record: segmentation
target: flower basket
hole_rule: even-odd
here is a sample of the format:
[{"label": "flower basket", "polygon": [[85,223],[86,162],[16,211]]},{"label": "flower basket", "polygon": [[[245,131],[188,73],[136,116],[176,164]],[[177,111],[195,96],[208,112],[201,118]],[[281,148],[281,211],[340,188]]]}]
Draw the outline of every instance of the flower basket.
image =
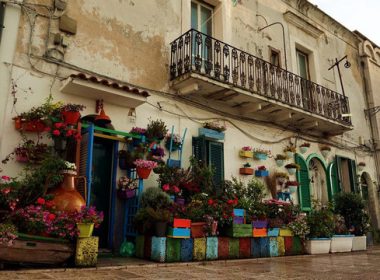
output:
[{"label": "flower basket", "polygon": [[287,168],[287,170],[290,175],[294,175],[296,173],[297,169],[298,168]]},{"label": "flower basket", "polygon": [[129,189],[123,190],[119,189],[117,192],[118,197],[122,199],[128,199],[132,198],[136,196],[136,189],[131,189],[133,190]]},{"label": "flower basket", "polygon": [[194,238],[200,238],[205,236],[205,229],[206,223],[204,222],[192,222],[191,225],[191,237]]},{"label": "flower basket", "polygon": [[300,148],[300,152],[303,154],[305,154],[307,152],[308,148],[309,147],[301,146]]},{"label": "flower basket", "polygon": [[94,223],[77,223],[77,227],[79,231],[79,236],[77,236],[81,238],[84,237],[91,237],[93,232],[94,227]]},{"label": "flower basket", "polygon": [[248,151],[240,150],[239,152],[239,156],[243,158],[253,158],[253,153],[252,151]]},{"label": "flower basket", "polygon": [[266,160],[268,157],[268,155],[264,153],[255,153],[254,156],[256,159],[261,160]]},{"label": "flower basket", "polygon": [[253,175],[254,169],[252,168],[240,168],[239,171],[240,174],[243,175]]},{"label": "flower basket", "polygon": [[277,159],[276,161],[276,165],[279,167],[282,167],[284,163],[284,160]]},{"label": "flower basket", "polygon": [[224,140],[225,135],[224,132],[218,132],[218,131],[206,128],[199,128],[199,136],[203,136],[208,139],[215,140]]},{"label": "flower basket", "polygon": [[291,159],[294,158],[294,152],[288,151],[284,152],[286,153],[287,158]]},{"label": "flower basket", "polygon": [[258,177],[265,177],[269,176],[269,170],[256,170],[255,172],[255,176]]},{"label": "flower basket", "polygon": [[29,162],[29,159],[27,155],[17,154],[16,155],[16,161],[17,161],[21,163],[25,163]]},{"label": "flower basket", "polygon": [[64,123],[67,125],[76,125],[78,122],[81,116],[80,112],[78,111],[62,111],[62,113],[61,113],[64,120]]},{"label": "flower basket", "polygon": [[148,179],[152,169],[145,168],[139,167],[137,167],[136,169],[137,175],[138,173],[139,178],[144,179]]},{"label": "flower basket", "polygon": [[21,130],[24,131],[31,132],[35,132],[39,133],[44,132],[46,127],[42,120],[31,120],[33,121],[21,122]]}]

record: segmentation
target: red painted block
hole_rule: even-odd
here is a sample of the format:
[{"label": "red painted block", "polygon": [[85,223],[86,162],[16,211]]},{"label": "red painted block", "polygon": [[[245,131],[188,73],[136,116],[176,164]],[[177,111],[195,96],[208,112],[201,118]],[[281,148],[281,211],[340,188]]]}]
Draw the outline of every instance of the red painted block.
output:
[{"label": "red painted block", "polygon": [[151,255],[152,239],[152,237],[147,235],[145,236],[144,249],[144,259],[150,259]]},{"label": "red painted block", "polygon": [[191,220],[187,219],[182,219],[174,218],[173,223],[173,228],[190,228],[191,226]]},{"label": "red painted block", "polygon": [[239,258],[249,258],[251,254],[251,238],[240,238],[239,241]]},{"label": "red painted block", "polygon": [[293,252],[293,237],[284,237],[285,249],[285,255],[291,255],[293,254],[292,250]]},{"label": "red painted block", "polygon": [[228,259],[229,257],[229,238],[225,237],[219,237],[218,240],[218,258],[221,259]]}]

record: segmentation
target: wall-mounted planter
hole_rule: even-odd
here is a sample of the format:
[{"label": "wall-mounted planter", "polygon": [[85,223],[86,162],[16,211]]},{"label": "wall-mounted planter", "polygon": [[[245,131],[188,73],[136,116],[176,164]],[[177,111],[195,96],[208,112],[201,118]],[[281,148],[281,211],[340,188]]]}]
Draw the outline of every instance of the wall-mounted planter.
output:
[{"label": "wall-mounted planter", "polygon": [[253,175],[254,169],[252,168],[240,168],[239,170],[239,174],[244,175]]},{"label": "wall-mounted planter", "polygon": [[326,158],[327,158],[330,153],[330,150],[322,150],[321,153],[325,159]]},{"label": "wall-mounted planter", "polygon": [[240,150],[239,152],[239,156],[245,158],[253,158],[253,153],[252,151],[248,151]]},{"label": "wall-mounted planter", "polygon": [[286,151],[286,153],[285,151],[286,155],[289,159],[293,159],[294,157],[294,152]]},{"label": "wall-mounted planter", "polygon": [[245,219],[244,217],[236,216],[234,217],[233,218],[233,224],[245,224]]},{"label": "wall-mounted planter", "polygon": [[255,176],[258,177],[265,177],[269,176],[269,171],[267,170],[256,170],[255,172]]},{"label": "wall-mounted planter", "polygon": [[296,173],[297,169],[295,168],[287,168],[287,170],[290,175],[294,175]]},{"label": "wall-mounted planter", "polygon": [[256,159],[261,160],[266,160],[268,157],[268,155],[263,153],[255,153],[254,156]]},{"label": "wall-mounted planter", "polygon": [[297,190],[297,186],[289,186],[289,192],[292,194],[296,192]]},{"label": "wall-mounted planter", "polygon": [[225,134],[223,132],[219,132],[211,129],[203,128],[199,128],[199,136],[203,136],[208,139],[217,140],[224,140]]},{"label": "wall-mounted planter", "polygon": [[367,237],[365,235],[363,236],[355,236],[353,237],[352,246],[352,251],[357,251],[366,250],[367,241]]},{"label": "wall-mounted planter", "polygon": [[191,226],[191,220],[189,219],[184,219],[174,218],[173,221],[173,227],[176,228],[190,228]]},{"label": "wall-mounted planter", "polygon": [[353,240],[354,235],[334,235],[331,240],[331,244],[330,251],[331,253],[340,252],[349,252],[352,250]]},{"label": "wall-mounted planter", "polygon": [[300,148],[300,152],[303,154],[305,154],[307,152],[308,148],[308,147],[301,146]]},{"label": "wall-mounted planter", "polygon": [[364,170],[365,166],[366,165],[358,165],[357,167],[359,172],[362,172]]},{"label": "wall-mounted planter", "polygon": [[276,164],[278,167],[282,167],[284,164],[284,160],[280,160],[278,159],[276,160]]},{"label": "wall-mounted planter", "polygon": [[307,254],[328,254],[330,250],[331,240],[330,238],[311,238],[308,240],[306,240],[306,250]]}]

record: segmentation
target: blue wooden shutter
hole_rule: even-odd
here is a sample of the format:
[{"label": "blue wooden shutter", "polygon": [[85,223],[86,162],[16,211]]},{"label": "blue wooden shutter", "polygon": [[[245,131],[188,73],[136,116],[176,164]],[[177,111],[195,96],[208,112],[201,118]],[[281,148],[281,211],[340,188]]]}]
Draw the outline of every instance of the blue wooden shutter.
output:
[{"label": "blue wooden shutter", "polygon": [[224,180],[224,148],[223,143],[219,142],[209,141],[208,144],[208,165],[213,168],[214,172],[213,182],[215,186],[220,187],[222,183]]},{"label": "blue wooden shutter", "polygon": [[300,206],[302,211],[310,211],[311,209],[311,201],[310,184],[310,180],[309,176],[308,167],[305,161],[300,155],[296,154],[295,159],[297,164],[300,165],[300,169],[297,173],[297,180],[299,183],[299,188],[298,190]]},{"label": "blue wooden shutter", "polygon": [[80,158],[79,175],[84,176],[86,177],[87,181],[87,195],[86,204],[89,205],[90,203],[91,190],[92,180],[92,163],[93,153],[94,131],[94,126],[92,123],[90,126],[85,129],[82,129],[82,136],[80,148]]},{"label": "blue wooden shutter", "polygon": [[355,160],[349,160],[349,166],[350,182],[351,192],[356,193],[358,189],[357,186],[357,177],[356,164]]}]

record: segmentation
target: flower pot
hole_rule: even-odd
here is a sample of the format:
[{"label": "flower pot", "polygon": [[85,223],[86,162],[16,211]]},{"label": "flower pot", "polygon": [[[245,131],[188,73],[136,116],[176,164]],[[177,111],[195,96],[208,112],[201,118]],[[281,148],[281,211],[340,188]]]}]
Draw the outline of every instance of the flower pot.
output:
[{"label": "flower pot", "polygon": [[80,112],[78,111],[62,111],[62,115],[64,120],[64,123],[67,125],[76,125],[78,122],[81,116]]},{"label": "flower pot", "polygon": [[253,170],[254,172],[253,168],[240,168],[239,170],[239,174],[244,175],[253,175]]},{"label": "flower pot", "polygon": [[287,168],[287,170],[290,175],[294,175],[296,173],[297,169],[295,168]]},{"label": "flower pot", "polygon": [[300,152],[303,154],[305,154],[307,152],[308,148],[308,147],[301,146],[300,148]]},{"label": "flower pot", "polygon": [[196,238],[200,238],[205,236],[205,232],[204,228],[206,224],[205,222],[192,222],[191,225],[191,237]]},{"label": "flower pot", "polygon": [[351,235],[334,235],[331,240],[330,252],[332,253],[339,252],[349,252],[352,250],[353,238],[355,236]]},{"label": "flower pot", "polygon": [[288,228],[280,228],[279,232],[279,236],[285,237],[289,237],[294,236],[293,232]]},{"label": "flower pot", "polygon": [[65,151],[67,146],[67,140],[62,138],[53,138],[54,142],[54,147],[55,151],[60,152],[58,153]]},{"label": "flower pot", "polygon": [[239,152],[239,156],[245,158],[253,158],[253,153],[252,151],[248,151],[240,150]]},{"label": "flower pot", "polygon": [[330,152],[329,150],[322,150],[321,152],[324,158],[327,158]]},{"label": "flower pot", "polygon": [[122,170],[126,170],[128,168],[128,164],[127,159],[126,157],[119,157],[118,164],[119,162],[119,168]]},{"label": "flower pot", "polygon": [[364,234],[363,236],[355,236],[353,237],[352,246],[352,251],[357,251],[366,250],[367,248],[367,238]]},{"label": "flower pot", "polygon": [[267,154],[261,153],[255,153],[254,156],[256,159],[261,160],[266,160],[268,156]]},{"label": "flower pot", "polygon": [[267,235],[267,229],[265,228],[253,228],[252,232],[252,236],[255,237],[266,237]]},{"label": "flower pot", "polygon": [[155,232],[155,236],[158,237],[166,237],[167,227],[167,222],[155,222],[154,226]]},{"label": "flower pot", "polygon": [[282,167],[284,163],[284,160],[280,160],[278,159],[276,160],[276,164],[278,167]]},{"label": "flower pot", "polygon": [[245,219],[244,217],[236,216],[234,217],[233,218],[233,224],[245,224]]},{"label": "flower pot", "polygon": [[138,173],[139,178],[143,179],[147,179],[149,176],[151,172],[151,169],[138,167],[136,169],[137,175]]},{"label": "flower pot", "polygon": [[294,153],[289,151],[284,152],[286,153],[286,155],[289,159],[293,159],[294,157]]},{"label": "flower pot", "polygon": [[306,245],[305,247],[307,254],[328,254],[330,250],[331,240],[330,238],[311,238],[307,240],[306,241]]},{"label": "flower pot", "polygon": [[255,172],[255,176],[258,177],[265,177],[269,176],[269,170],[256,170]]},{"label": "flower pot", "polygon": [[25,163],[29,162],[29,159],[27,155],[17,154],[16,155],[16,161],[23,163]]},{"label": "flower pot", "polygon": [[81,238],[83,237],[87,237],[87,238],[92,236],[93,231],[94,227],[94,223],[77,223],[77,227],[79,231],[79,236],[77,236]]},{"label": "flower pot", "polygon": [[15,117],[14,119],[13,117],[14,123],[14,125],[16,130],[20,130],[22,127],[22,121],[20,117]]},{"label": "flower pot", "polygon": [[176,197],[175,202],[176,204],[181,205],[185,205],[185,199],[183,198]]},{"label": "flower pot", "polygon": [[296,192],[297,190],[297,186],[289,186],[289,192],[292,194]]},{"label": "flower pot", "polygon": [[173,227],[176,228],[190,228],[191,226],[191,221],[190,219],[186,219],[174,218],[173,221]]},{"label": "flower pot", "polygon": [[358,170],[359,172],[363,171],[365,166],[361,165],[358,165]]},{"label": "flower pot", "polygon": [[31,132],[36,132],[40,133],[45,131],[45,124],[41,121],[43,120],[31,120],[33,121],[23,122],[22,124],[22,128],[20,128],[24,131]]},{"label": "flower pot", "polygon": [[117,191],[117,194],[119,198],[123,199],[127,199],[132,198],[136,196],[136,189],[129,190],[131,189],[121,190],[121,189]]}]

